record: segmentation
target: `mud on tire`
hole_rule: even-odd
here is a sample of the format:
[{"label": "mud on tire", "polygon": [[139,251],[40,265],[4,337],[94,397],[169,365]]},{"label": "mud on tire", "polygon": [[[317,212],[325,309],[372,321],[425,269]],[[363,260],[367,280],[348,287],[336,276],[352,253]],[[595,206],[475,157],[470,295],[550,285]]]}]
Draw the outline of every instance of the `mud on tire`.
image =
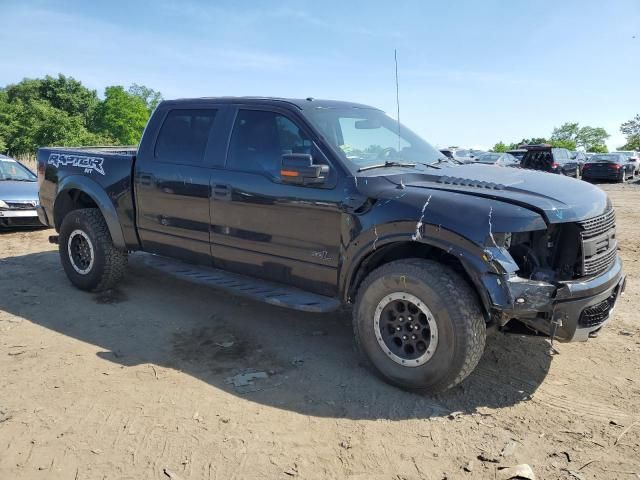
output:
[{"label": "mud on tire", "polygon": [[[386,381],[403,388],[423,390],[433,393],[444,391],[458,384],[474,370],[483,354],[486,336],[486,326],[476,294],[467,282],[451,268],[433,261],[416,258],[391,262],[380,267],[369,274],[359,288],[353,313],[353,326],[358,348],[371,365]],[[426,338],[436,338],[430,354],[426,354],[429,344],[429,340],[421,347],[425,354],[420,360],[415,358],[417,354],[404,356],[404,349],[387,348],[381,321],[377,325],[374,319],[381,318],[381,305],[393,298],[402,299],[402,292],[408,298],[418,300],[422,308],[431,313],[429,323],[414,325],[417,332],[426,324]],[[392,323],[389,329],[392,333],[394,329],[409,327],[402,323]],[[388,313],[392,317],[397,314],[392,308]],[[404,358],[410,358],[405,365],[399,362]],[[390,339],[397,342],[402,342],[398,337]],[[438,334],[429,335],[430,330]]]},{"label": "mud on tire", "polygon": [[127,264],[127,252],[114,246],[106,223],[99,209],[89,208],[70,211],[64,218],[60,229],[59,242],[59,252],[64,270],[71,282],[77,287],[84,290],[97,292],[111,288],[123,277]]}]

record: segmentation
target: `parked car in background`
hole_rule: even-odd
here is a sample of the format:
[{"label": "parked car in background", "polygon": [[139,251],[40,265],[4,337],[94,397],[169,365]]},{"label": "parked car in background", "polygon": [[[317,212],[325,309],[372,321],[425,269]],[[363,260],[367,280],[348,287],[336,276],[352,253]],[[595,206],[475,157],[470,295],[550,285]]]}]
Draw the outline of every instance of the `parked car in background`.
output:
[{"label": "parked car in background", "polygon": [[575,161],[578,165],[580,175],[581,173],[582,175],[582,169],[587,160],[587,157],[585,153],[580,151],[569,151],[570,159]]},{"label": "parked car in background", "polygon": [[0,228],[26,226],[42,226],[38,218],[36,208],[38,204],[38,187],[36,175],[16,160],[0,154]]},{"label": "parked car in background", "polygon": [[635,169],[634,170],[634,175],[640,172],[640,152],[636,151],[616,151],[615,153],[624,155],[627,160],[634,165]]},{"label": "parked car in background", "polygon": [[505,166],[516,167],[520,165],[520,161],[512,155],[508,153],[488,152],[482,154],[477,157],[475,163],[482,164],[494,165],[499,166]]},{"label": "parked car in background", "polygon": [[519,162],[521,162],[524,157],[525,153],[526,155],[527,150],[523,148],[517,148],[519,149],[515,149],[507,151],[506,153],[510,154],[515,157],[518,161]]},{"label": "parked car in background", "polygon": [[635,167],[633,163],[628,161],[627,157],[620,153],[611,153],[607,154],[599,154],[593,155],[587,163],[583,167],[583,180],[608,180],[617,181],[622,183],[629,179],[634,177],[635,173]]},{"label": "parked car in background", "polygon": [[453,158],[463,163],[474,163],[478,156],[485,152],[481,150],[471,149],[454,149],[453,152]]},{"label": "parked car in background", "polygon": [[561,174],[572,177],[578,178],[580,169],[578,163],[574,160],[570,158],[569,151],[563,148],[555,148],[548,144],[540,144],[538,145],[525,145],[527,151],[521,163],[521,167],[527,169],[540,170],[552,173]]}]

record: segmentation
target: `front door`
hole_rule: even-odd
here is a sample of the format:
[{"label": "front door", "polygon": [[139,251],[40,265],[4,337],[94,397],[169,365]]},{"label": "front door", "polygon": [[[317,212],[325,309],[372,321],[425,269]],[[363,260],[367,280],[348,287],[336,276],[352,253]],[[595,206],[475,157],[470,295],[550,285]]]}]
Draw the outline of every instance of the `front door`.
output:
[{"label": "front door", "polygon": [[327,160],[301,127],[284,112],[261,109],[242,108],[237,111],[229,144],[225,169],[217,170],[212,179],[212,224],[211,235],[214,263],[222,268],[296,286],[325,295],[336,295],[337,273],[340,250],[340,203],[343,197],[336,187],[336,170],[331,173],[326,184],[318,186],[287,185],[280,182],[281,158],[285,153],[311,153],[314,157],[314,162],[328,164]]}]

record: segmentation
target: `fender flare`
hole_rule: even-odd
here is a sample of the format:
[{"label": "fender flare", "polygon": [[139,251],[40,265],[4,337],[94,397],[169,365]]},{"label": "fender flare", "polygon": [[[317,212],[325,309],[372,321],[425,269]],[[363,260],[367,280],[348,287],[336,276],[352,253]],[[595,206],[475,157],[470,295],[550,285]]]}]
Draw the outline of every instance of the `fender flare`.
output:
[{"label": "fender flare", "polygon": [[[124,237],[116,209],[103,187],[93,180],[85,176],[73,175],[64,178],[58,185],[56,196],[56,204],[61,194],[67,191],[74,189],[81,191],[87,195],[95,202],[104,218],[110,233],[114,246],[122,249],[126,248]],[[56,210],[54,202],[54,222],[56,222],[55,215]]]},{"label": "fender flare", "polygon": [[[490,258],[486,257],[484,249],[465,238],[453,232],[447,232],[446,237],[424,235],[418,240],[412,240],[417,244],[433,247],[457,258],[461,264],[474,287],[487,315],[492,307],[491,295],[482,279],[488,274],[501,275]],[[342,296],[347,301],[355,283],[358,279],[358,273],[366,262],[375,252],[366,241],[363,246],[353,257],[349,263],[349,267],[344,279]],[[398,233],[394,231],[394,234],[381,236],[376,242],[376,250],[382,250],[386,246],[396,243],[406,243],[410,237],[406,232]],[[438,230],[441,234],[446,232],[443,230]]]}]

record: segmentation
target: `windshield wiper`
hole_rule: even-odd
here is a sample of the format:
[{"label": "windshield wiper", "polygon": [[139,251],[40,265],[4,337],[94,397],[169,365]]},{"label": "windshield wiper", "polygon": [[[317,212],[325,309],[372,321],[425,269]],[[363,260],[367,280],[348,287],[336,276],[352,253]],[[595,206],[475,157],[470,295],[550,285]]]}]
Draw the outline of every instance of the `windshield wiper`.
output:
[{"label": "windshield wiper", "polygon": [[17,181],[30,182],[34,182],[38,181],[33,179],[17,178],[8,177],[0,179],[1,182],[1,180],[10,181]]},{"label": "windshield wiper", "polygon": [[362,167],[358,169],[358,172],[366,171],[367,170],[379,168],[400,167],[414,167],[417,165],[414,163],[408,163],[392,161],[387,161],[386,163],[380,164],[371,165]]}]

